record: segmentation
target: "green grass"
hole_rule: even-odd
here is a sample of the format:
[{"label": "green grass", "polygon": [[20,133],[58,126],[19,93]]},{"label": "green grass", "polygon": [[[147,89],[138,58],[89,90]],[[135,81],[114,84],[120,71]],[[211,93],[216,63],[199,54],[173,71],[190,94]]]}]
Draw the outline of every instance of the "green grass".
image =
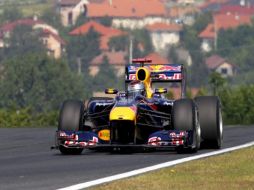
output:
[{"label": "green grass", "polygon": [[223,190],[237,190],[239,189],[250,190],[254,189],[254,147],[244,149],[234,152],[228,153],[218,156],[190,162],[158,171],[151,172],[147,174],[129,178],[91,188],[93,190],[118,190],[122,189],[129,190],[147,190],[145,189],[154,190],[161,189],[165,190],[170,189],[178,190],[180,189],[197,190],[201,189],[212,190],[216,189]]}]

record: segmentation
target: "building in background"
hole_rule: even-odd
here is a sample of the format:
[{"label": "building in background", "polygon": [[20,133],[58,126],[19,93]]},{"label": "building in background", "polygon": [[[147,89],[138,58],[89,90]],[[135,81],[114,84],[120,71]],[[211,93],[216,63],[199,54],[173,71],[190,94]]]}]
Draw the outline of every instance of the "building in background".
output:
[{"label": "building in background", "polygon": [[159,65],[169,64],[172,62],[159,54],[155,52],[153,52],[145,56],[147,58],[152,60],[152,63],[150,64],[161,64]]},{"label": "building in background", "polygon": [[[243,0],[239,1],[231,0],[225,0],[221,1],[217,0],[211,0],[206,3],[205,3],[201,9],[202,10],[211,9],[214,13],[213,18],[213,22],[208,24],[206,28],[199,34],[199,38],[203,39],[202,40],[202,42],[201,49],[205,52],[210,52],[214,47],[216,50],[217,42],[217,36],[219,31],[223,29],[224,30],[236,28],[240,26],[241,25],[248,25],[252,24],[252,18],[254,15],[254,1],[252,0]],[[213,10],[212,7],[214,8],[215,5],[216,9]]]},{"label": "building in background", "polygon": [[[125,66],[127,63],[127,52],[122,51],[118,51],[116,52],[103,52],[99,55],[94,58],[91,62],[89,68],[89,73],[91,76],[95,76],[99,73],[101,66],[105,60],[105,58],[109,65],[110,65],[114,68],[116,76],[119,77],[124,75],[125,71]],[[103,68],[106,69],[108,68]]]},{"label": "building in background", "polygon": [[145,26],[147,27],[145,28],[149,31],[152,43],[154,48],[156,52],[165,51],[165,49],[168,49],[168,46],[173,45],[177,45],[180,41],[180,33],[182,30],[182,26],[178,24],[155,23],[153,24]]},{"label": "building in background", "polygon": [[41,33],[41,39],[43,43],[47,48],[47,53],[48,55],[57,59],[61,58],[62,54],[63,50],[64,52],[64,48],[66,44],[66,43],[58,34],[54,33],[49,30],[43,30]]},{"label": "building in background", "polygon": [[202,40],[201,49],[205,52],[210,52],[213,48],[216,49],[217,47],[217,36],[219,31],[222,30],[226,30],[232,28],[236,28],[240,26],[241,25],[248,25],[252,24],[252,16],[250,15],[243,14],[243,15],[227,13],[228,14],[222,14],[218,13],[220,14],[214,14],[213,17],[213,22],[208,24],[206,28],[199,34],[199,38],[203,39]]},{"label": "building in background", "polygon": [[98,33],[100,34],[100,49],[104,51],[107,51],[109,48],[108,43],[112,37],[123,36],[121,35],[126,35],[126,33],[124,31],[110,27],[107,27],[101,24],[94,21],[90,21],[72,30],[69,34],[69,35],[74,36],[84,35],[86,34],[92,29]]},{"label": "building in background", "polygon": [[149,24],[153,24],[157,22],[170,23],[171,19],[167,17],[167,13],[165,5],[163,1],[157,0],[112,0],[96,0],[88,2],[90,3],[87,6],[87,14],[86,14],[88,18],[93,18],[112,17],[112,26],[118,28],[139,29],[143,28]]},{"label": "building in background", "polygon": [[58,9],[60,13],[61,17],[61,21],[64,27],[65,26],[70,26],[75,24],[78,18],[81,14],[86,14],[87,9],[86,4],[87,6],[88,2],[87,0],[58,0]]},{"label": "building in background", "polygon": [[64,41],[59,35],[57,29],[49,25],[43,21],[36,18],[31,19],[29,18],[24,18],[26,19],[21,19],[11,22],[5,24],[0,27],[0,48],[2,48],[9,45],[4,42],[4,40],[10,38],[13,31],[16,27],[21,25],[26,26],[30,26],[34,30],[38,30],[40,31],[40,35],[38,36],[45,46],[47,50],[47,54],[57,59],[61,57],[64,50],[64,46],[66,45]]},{"label": "building in background", "polygon": [[221,57],[218,55],[213,55],[209,57],[205,60],[205,63],[208,69],[213,72],[217,72],[221,74],[221,76],[226,78],[227,77],[231,77],[236,73],[234,65],[225,59]]}]

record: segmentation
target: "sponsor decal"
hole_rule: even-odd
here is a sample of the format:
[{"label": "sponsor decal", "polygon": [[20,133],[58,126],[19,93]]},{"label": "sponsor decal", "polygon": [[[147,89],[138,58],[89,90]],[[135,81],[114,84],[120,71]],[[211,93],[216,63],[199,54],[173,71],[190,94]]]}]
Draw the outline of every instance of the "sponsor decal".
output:
[{"label": "sponsor decal", "polygon": [[[182,74],[180,73],[175,73],[171,76],[166,75],[168,74],[158,74],[156,78],[160,80],[181,80],[182,78]],[[130,74],[129,76],[129,80],[136,80],[136,75],[134,74]]]},{"label": "sponsor decal", "polygon": [[175,146],[182,145],[184,144],[184,140],[174,140],[173,138],[172,143],[172,145],[177,145]]},{"label": "sponsor decal", "polygon": [[136,80],[136,75],[134,74],[130,74],[129,76],[129,80]]},{"label": "sponsor decal", "polygon": [[163,65],[152,65],[154,66],[149,66],[149,69],[153,72],[159,72],[168,71],[172,71],[181,72],[181,66],[177,66]]},{"label": "sponsor decal", "polygon": [[186,132],[185,131],[181,131],[179,132],[170,132],[169,135],[170,137],[174,137],[181,138],[186,136]]},{"label": "sponsor decal", "polygon": [[175,146],[184,145],[186,133],[185,131],[181,131],[179,132],[170,132],[169,135],[171,137],[171,141],[172,145],[177,145]]},{"label": "sponsor decal", "polygon": [[158,79],[165,80],[181,80],[182,78],[182,77],[181,73],[174,73],[173,76],[168,76],[165,74],[160,74],[158,75]]},{"label": "sponsor decal", "polygon": [[151,137],[150,139],[149,137],[148,143],[149,145],[156,146],[160,145],[161,138],[159,137]]},{"label": "sponsor decal", "polygon": [[88,146],[95,146],[98,142],[98,138],[93,136],[93,139],[88,142]]},{"label": "sponsor decal", "polygon": [[108,141],[110,140],[110,130],[106,129],[102,130],[101,129],[98,133],[98,136],[101,140]]},{"label": "sponsor decal", "polygon": [[171,137],[176,137],[176,133],[174,132],[170,132],[169,135]]},{"label": "sponsor decal", "polygon": [[173,102],[164,102],[163,105],[173,105]]},{"label": "sponsor decal", "polygon": [[[155,72],[165,72],[170,71],[181,72],[181,66],[179,65],[180,66],[164,65],[149,65],[151,66],[146,66],[146,69],[147,67],[150,71]],[[129,72],[133,72],[137,71],[140,67],[136,66],[129,66],[128,69]]]},{"label": "sponsor decal", "polygon": [[96,103],[96,106],[107,106],[113,104],[111,103],[107,103],[103,102],[105,103]]},{"label": "sponsor decal", "polygon": [[98,143],[98,139],[97,137],[93,137],[93,139],[88,141],[89,142],[85,141],[79,141],[81,142],[77,141],[69,140],[64,142],[64,145],[67,147],[81,147],[94,146]]},{"label": "sponsor decal", "polygon": [[66,132],[62,131],[61,131],[58,133],[59,137],[58,135],[59,138],[70,139],[75,139],[76,138],[75,134],[67,134]]}]

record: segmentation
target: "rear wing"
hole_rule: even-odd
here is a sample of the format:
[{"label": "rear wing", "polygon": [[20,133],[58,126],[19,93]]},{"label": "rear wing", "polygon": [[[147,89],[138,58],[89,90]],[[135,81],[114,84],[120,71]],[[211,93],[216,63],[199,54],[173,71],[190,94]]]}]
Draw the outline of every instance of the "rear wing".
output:
[{"label": "rear wing", "polygon": [[[151,78],[152,82],[182,82],[184,79],[185,78],[184,69],[183,65],[177,64],[157,65],[151,65],[147,64],[143,67],[146,67],[151,73]],[[136,80],[136,72],[140,67],[140,65],[131,64],[133,65],[128,65],[126,66],[125,77],[125,81],[128,82],[133,81],[131,80]]]},{"label": "rear wing", "polygon": [[[125,82],[126,84],[134,80],[136,80],[136,71],[142,66],[146,68],[151,72],[151,81],[152,83],[159,82],[180,82],[181,84],[181,97],[184,98],[186,94],[186,74],[184,66],[180,64],[167,64],[159,65],[151,64],[147,64],[144,66],[144,64],[140,65],[141,64],[129,64],[131,65],[126,65],[125,72]],[[135,62],[133,63],[137,63],[141,61],[139,60]],[[148,62],[147,59],[146,62]]]}]

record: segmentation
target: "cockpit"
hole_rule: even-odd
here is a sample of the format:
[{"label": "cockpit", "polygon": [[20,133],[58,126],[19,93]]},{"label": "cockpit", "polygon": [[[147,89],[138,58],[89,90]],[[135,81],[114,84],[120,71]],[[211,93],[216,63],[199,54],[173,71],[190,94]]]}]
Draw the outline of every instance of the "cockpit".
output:
[{"label": "cockpit", "polygon": [[145,91],[145,86],[143,82],[142,81],[134,80],[136,81],[132,81],[128,84],[127,91],[128,96],[134,96],[132,97],[139,95],[145,96],[146,92]]}]

